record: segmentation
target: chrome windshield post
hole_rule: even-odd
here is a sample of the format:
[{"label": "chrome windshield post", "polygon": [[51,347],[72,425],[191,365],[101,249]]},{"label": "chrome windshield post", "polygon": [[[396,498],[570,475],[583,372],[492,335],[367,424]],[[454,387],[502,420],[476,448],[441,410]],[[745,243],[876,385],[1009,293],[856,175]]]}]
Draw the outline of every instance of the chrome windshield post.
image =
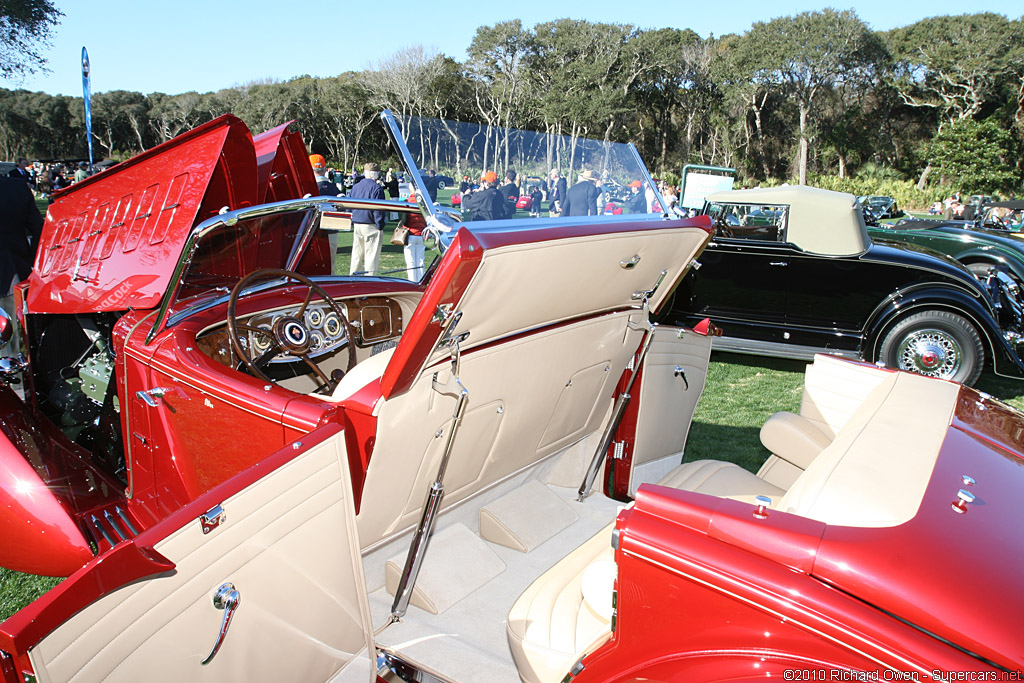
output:
[{"label": "chrome windshield post", "polygon": [[457,402],[453,414],[435,480],[431,485],[427,493],[420,520],[413,537],[400,580],[395,593],[391,616],[392,623],[398,621],[406,614],[416,580],[424,558],[431,533],[445,492],[443,480],[458,431],[461,425],[469,395],[468,390],[462,385],[459,375],[461,356],[459,345],[459,337],[454,337],[451,343],[451,369],[448,379],[444,382],[439,381],[438,373],[434,375],[432,389],[439,394],[457,397]]}]

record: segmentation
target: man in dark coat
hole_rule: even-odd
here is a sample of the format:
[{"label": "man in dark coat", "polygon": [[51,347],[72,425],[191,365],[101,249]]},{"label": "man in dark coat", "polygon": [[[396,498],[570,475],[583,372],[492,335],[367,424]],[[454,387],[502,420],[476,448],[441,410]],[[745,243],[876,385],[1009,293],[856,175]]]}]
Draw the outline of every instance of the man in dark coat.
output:
[{"label": "man in dark coat", "polygon": [[18,165],[7,174],[13,178],[18,178],[24,181],[31,187],[32,185],[32,176],[28,169],[29,163],[26,158],[18,158],[16,162]]},{"label": "man in dark coat", "polygon": [[579,216],[598,215],[597,202],[600,192],[596,184],[601,181],[599,177],[594,171],[587,170],[580,174],[580,179],[566,194],[566,198],[562,206],[561,216]]},{"label": "man in dark coat", "polygon": [[[2,242],[0,249],[0,304],[14,321],[15,317],[13,295],[13,285],[27,278],[31,271],[43,224],[43,218],[36,206],[32,192],[24,180],[14,177],[0,177],[0,238]],[[19,350],[18,341],[16,337],[12,342],[11,351],[16,354]]]},{"label": "man in dark coat", "polygon": [[497,175],[492,171],[488,171],[481,177],[481,189],[474,192],[465,197],[462,205],[464,210],[472,211],[472,221],[498,220],[507,217],[507,200],[495,186],[497,182]]},{"label": "man in dark coat", "polygon": [[549,210],[551,214],[556,216],[560,214],[564,200],[565,202],[567,191],[567,182],[557,169],[552,169],[549,174],[550,182]]},{"label": "man in dark coat", "polygon": [[509,169],[505,174],[506,183],[498,189],[502,196],[506,198],[507,202],[507,216],[512,217],[516,212],[516,207],[520,194],[519,188],[515,183],[516,173],[513,169]]}]

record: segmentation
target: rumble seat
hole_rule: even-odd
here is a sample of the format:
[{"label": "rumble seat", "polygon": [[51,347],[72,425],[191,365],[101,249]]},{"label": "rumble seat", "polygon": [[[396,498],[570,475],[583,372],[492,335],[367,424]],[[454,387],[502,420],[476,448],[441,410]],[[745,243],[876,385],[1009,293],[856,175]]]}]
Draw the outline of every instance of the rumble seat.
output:
[{"label": "rumble seat", "polygon": [[871,414],[886,397],[896,380],[896,374],[870,366],[848,362],[831,356],[819,355],[806,369],[803,395],[799,414],[784,411],[772,415],[760,429],[761,443],[772,453],[756,475],[733,463],[714,460],[701,460],[685,463],[675,468],[658,481],[660,485],[751,502],[759,495],[768,496],[776,504],[819,454],[831,444],[841,430],[858,414]]}]

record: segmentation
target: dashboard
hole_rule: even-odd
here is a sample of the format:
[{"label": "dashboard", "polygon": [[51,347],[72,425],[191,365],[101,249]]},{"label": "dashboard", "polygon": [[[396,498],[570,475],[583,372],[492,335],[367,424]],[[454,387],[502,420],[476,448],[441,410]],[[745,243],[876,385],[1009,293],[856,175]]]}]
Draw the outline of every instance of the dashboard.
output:
[{"label": "dashboard", "polygon": [[[308,357],[312,359],[332,354],[349,344],[345,326],[335,311],[325,301],[314,301],[307,306],[303,316],[299,316],[300,304],[239,317],[240,336],[239,344],[255,358],[271,349],[273,329],[284,320],[291,318],[299,321],[308,333]],[[358,297],[336,300],[345,313],[355,332],[356,347],[366,347],[400,337],[403,329],[402,309],[398,302],[388,297]],[[198,335],[196,343],[202,352],[219,363],[230,366],[238,362],[231,350],[229,335],[226,325],[221,324]],[[270,359],[270,363],[289,363],[295,361],[295,356],[279,353]]]}]

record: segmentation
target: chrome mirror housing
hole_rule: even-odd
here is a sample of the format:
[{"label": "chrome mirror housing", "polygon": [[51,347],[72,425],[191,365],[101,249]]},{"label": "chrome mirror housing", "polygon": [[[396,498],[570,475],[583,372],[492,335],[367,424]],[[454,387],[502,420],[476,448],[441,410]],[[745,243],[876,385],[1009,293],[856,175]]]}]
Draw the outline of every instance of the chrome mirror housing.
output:
[{"label": "chrome mirror housing", "polygon": [[20,376],[27,368],[27,359],[22,355],[15,357],[6,357],[0,358],[0,382],[7,384],[16,383],[20,380]]},{"label": "chrome mirror housing", "polygon": [[0,308],[0,348],[4,347],[10,342],[13,337],[15,328],[14,327],[15,323],[6,311]]}]

